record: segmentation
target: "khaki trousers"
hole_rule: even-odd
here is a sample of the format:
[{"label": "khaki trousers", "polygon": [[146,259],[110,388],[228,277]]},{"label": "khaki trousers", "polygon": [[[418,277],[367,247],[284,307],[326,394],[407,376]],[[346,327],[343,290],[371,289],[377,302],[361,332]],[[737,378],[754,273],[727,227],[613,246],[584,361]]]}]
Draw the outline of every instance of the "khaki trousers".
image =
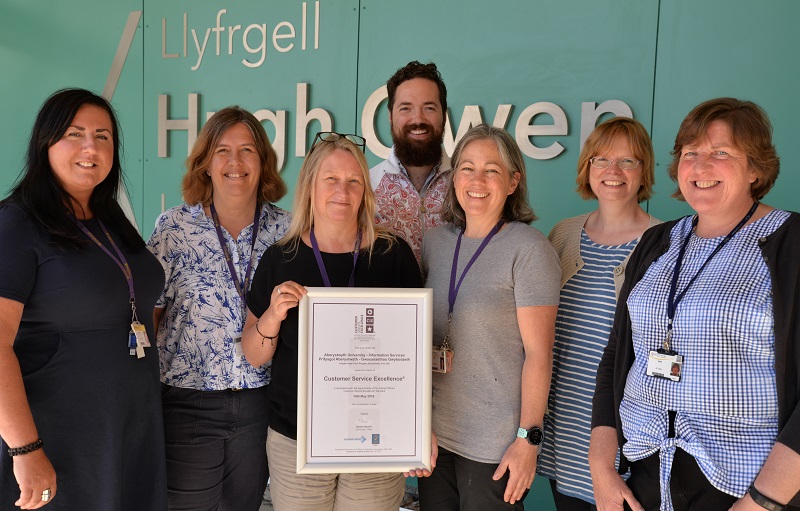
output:
[{"label": "khaki trousers", "polygon": [[267,440],[267,450],[270,466],[270,492],[275,511],[398,511],[405,489],[405,481],[403,475],[399,473],[353,474],[296,474],[296,462],[297,442],[269,428]]}]

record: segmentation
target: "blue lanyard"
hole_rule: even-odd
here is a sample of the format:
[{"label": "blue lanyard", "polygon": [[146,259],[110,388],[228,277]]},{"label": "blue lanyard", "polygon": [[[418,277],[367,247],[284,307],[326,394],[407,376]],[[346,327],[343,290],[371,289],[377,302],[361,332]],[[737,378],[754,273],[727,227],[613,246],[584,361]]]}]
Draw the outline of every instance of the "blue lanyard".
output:
[{"label": "blue lanyard", "polygon": [[689,288],[695,281],[711,260],[732,238],[746,223],[753,216],[759,204],[756,200],[744,217],[717,246],[687,284],[685,288],[676,296],[678,280],[682,263],[692,232],[695,228],[698,222],[698,216],[694,217],[689,231],[686,236],[680,249],[673,273],[667,305],[667,313],[668,317],[667,334],[666,338],[663,344],[663,349],[667,351],[671,351],[670,344],[674,319],[677,307]]},{"label": "blue lanyard", "polygon": [[222,233],[221,227],[216,210],[212,201],[209,208],[211,213],[213,222],[231,277],[231,279],[241,299],[243,306],[246,302],[246,294],[249,288],[250,283],[254,248],[258,232],[260,216],[260,208],[258,204],[256,206],[253,223],[251,239],[251,251],[243,285],[239,281],[229,250]]},{"label": "blue lanyard", "polygon": [[[310,230],[310,238],[314,254],[324,283],[326,287],[332,287],[324,262],[322,258],[314,232],[313,226]],[[350,275],[348,287],[354,287],[355,270],[360,249],[362,237],[362,231],[360,228],[357,234],[353,252],[353,268]]]},{"label": "blue lanyard", "polygon": [[449,289],[449,297],[448,322],[450,321],[459,289],[468,271],[491,240],[499,231],[505,222],[501,219],[484,239],[465,267],[460,277],[456,283],[458,261],[461,243],[464,232],[463,228],[459,234],[454,252]]}]

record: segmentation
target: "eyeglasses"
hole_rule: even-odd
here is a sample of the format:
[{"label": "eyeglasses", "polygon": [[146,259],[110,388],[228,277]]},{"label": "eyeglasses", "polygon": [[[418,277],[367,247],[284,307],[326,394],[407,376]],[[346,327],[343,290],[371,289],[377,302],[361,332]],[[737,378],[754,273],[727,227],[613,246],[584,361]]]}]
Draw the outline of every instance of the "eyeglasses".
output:
[{"label": "eyeglasses", "polygon": [[614,160],[602,157],[594,157],[589,160],[591,165],[596,168],[603,169],[608,169],[615,161],[619,169],[624,170],[634,170],[642,163],[641,161],[629,158],[616,159]]},{"label": "eyeglasses", "polygon": [[336,142],[337,140],[344,139],[361,148],[362,152],[365,152],[366,141],[363,137],[353,134],[343,134],[335,132],[318,132],[313,140],[309,154],[310,154],[318,143],[325,142]]}]

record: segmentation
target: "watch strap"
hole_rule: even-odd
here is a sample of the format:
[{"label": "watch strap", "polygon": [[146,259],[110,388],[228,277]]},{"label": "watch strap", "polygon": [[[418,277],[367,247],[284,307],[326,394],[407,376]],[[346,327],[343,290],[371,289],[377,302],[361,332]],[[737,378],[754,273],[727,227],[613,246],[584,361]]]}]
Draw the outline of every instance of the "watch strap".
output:
[{"label": "watch strap", "polygon": [[784,511],[786,506],[779,503],[767,497],[762,494],[756,489],[753,483],[749,488],[748,493],[756,504],[769,511]]}]

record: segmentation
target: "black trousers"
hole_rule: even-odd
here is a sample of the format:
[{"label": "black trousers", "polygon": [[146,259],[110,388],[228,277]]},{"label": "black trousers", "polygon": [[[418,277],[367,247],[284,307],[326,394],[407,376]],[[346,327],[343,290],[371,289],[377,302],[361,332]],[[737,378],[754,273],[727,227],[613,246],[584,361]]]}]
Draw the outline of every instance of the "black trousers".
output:
[{"label": "black trousers", "polygon": [[[708,480],[702,472],[694,457],[681,449],[677,449],[674,458],[670,479],[670,487],[673,506],[676,511],[704,511],[727,510],[738,498],[717,490]],[[661,501],[659,477],[660,461],[657,453],[644,459],[631,463],[631,475],[627,483],[637,500],[641,503],[645,510],[659,510]],[[625,509],[630,510],[626,502]]]},{"label": "black trousers", "polygon": [[476,462],[440,447],[436,467],[431,476],[418,479],[421,511],[525,511],[523,502],[528,492],[527,489],[521,500],[512,505],[503,501],[503,497],[509,477],[508,471],[499,481],[494,481],[492,477],[498,465]]},{"label": "black trousers", "polygon": [[549,481],[555,505],[557,511],[595,511],[597,510],[596,506],[582,499],[562,494],[557,489],[557,485],[556,480],[550,479]]},{"label": "black trousers", "polygon": [[241,390],[201,391],[162,385],[162,405],[164,414],[169,510],[177,511],[258,511],[268,480],[266,441],[268,413],[266,387]]}]

